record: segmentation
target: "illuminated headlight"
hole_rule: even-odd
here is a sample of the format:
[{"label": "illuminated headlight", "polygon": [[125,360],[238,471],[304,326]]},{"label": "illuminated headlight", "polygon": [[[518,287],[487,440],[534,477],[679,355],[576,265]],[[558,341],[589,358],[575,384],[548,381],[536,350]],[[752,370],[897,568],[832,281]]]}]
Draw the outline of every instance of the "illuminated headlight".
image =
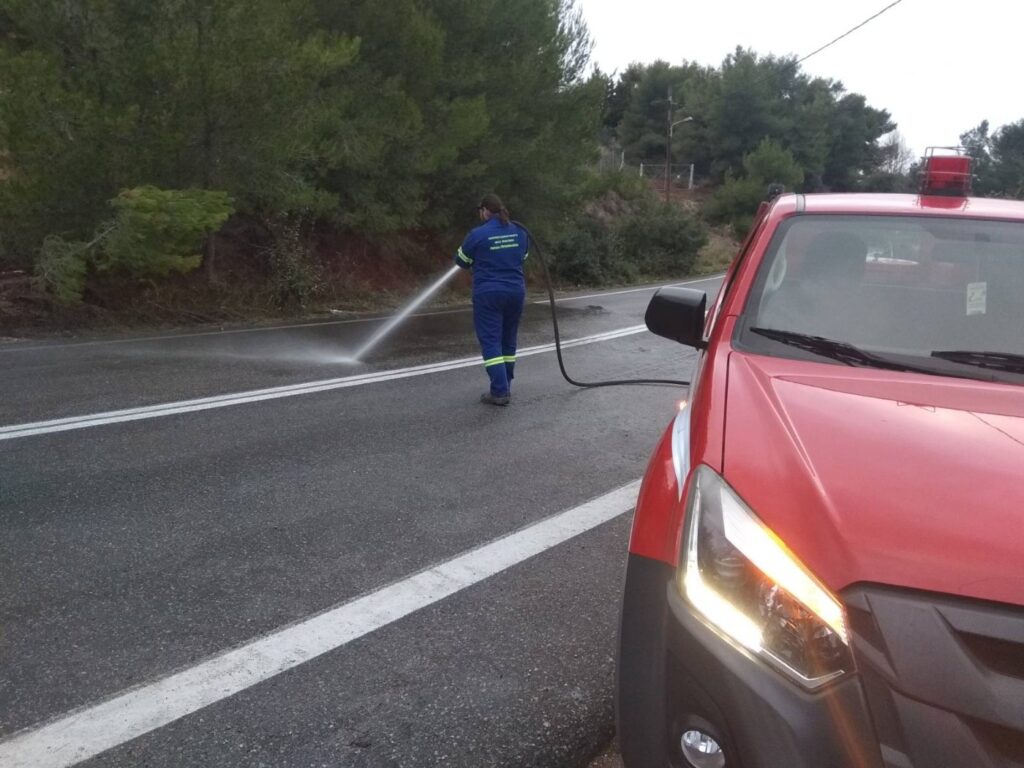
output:
[{"label": "illuminated headlight", "polygon": [[679,576],[679,588],[694,607],[715,628],[748,651],[759,656],[807,688],[817,688],[853,669],[844,611],[837,599],[803,566],[774,533],[763,524],[717,473],[705,466],[696,468],[687,502],[686,523]]}]

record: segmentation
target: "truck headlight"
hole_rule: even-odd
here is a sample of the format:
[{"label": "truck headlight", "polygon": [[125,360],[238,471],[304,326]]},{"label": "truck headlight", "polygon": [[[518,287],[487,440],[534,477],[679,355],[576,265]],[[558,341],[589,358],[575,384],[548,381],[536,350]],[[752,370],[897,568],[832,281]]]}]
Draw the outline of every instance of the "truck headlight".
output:
[{"label": "truck headlight", "polygon": [[771,664],[807,688],[815,689],[853,669],[844,610],[839,602],[788,549],[778,537],[763,524],[719,475],[704,465],[696,468],[687,502],[685,531],[678,579],[681,592],[706,621],[736,643]]}]

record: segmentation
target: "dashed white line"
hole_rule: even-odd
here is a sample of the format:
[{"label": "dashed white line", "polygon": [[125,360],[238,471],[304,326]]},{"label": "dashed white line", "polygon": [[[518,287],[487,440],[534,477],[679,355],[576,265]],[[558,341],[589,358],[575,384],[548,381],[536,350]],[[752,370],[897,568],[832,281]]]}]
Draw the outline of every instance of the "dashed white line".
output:
[{"label": "dashed white line", "polygon": [[603,496],[470,551],[393,584],[159,680],[119,694],[99,704],[84,707],[40,727],[29,729],[0,744],[0,765],[12,768],[63,768],[85,760],[188,715],[381,628],[596,527],[634,508],[640,482],[636,481]]},{"label": "dashed white line", "polygon": [[[359,386],[436,373],[480,365],[480,358],[476,356],[437,363],[283,386],[112,411],[0,427],[0,441],[121,423],[189,413],[269,400],[305,395],[332,390]],[[561,347],[570,348],[619,338],[646,331],[646,326],[636,325],[612,331],[565,341]],[[521,358],[553,351],[556,346],[552,343],[520,349],[516,356]]]}]

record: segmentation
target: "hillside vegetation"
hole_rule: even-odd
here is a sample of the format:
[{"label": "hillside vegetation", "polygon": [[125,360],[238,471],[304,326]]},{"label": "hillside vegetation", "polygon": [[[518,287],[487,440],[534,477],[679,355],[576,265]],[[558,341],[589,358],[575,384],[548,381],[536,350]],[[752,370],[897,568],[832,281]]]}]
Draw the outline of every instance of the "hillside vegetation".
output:
[{"label": "hillside vegetation", "polygon": [[[709,241],[741,235],[769,180],[812,191],[904,188],[913,181],[909,161],[890,114],[832,80],[808,77],[793,60],[738,49],[718,66],[659,62],[609,75],[591,68],[589,32],[569,0],[0,0],[0,324],[27,318],[68,323],[212,319],[381,303],[439,269],[474,220],[472,209],[482,193],[495,190],[549,247],[557,278],[566,285],[601,284],[683,274],[699,268]],[[982,159],[979,187],[989,194],[1019,195],[1024,184],[1024,122],[991,132],[987,123],[965,133],[965,143]],[[664,162],[670,92],[675,116],[693,118],[673,131],[672,163],[693,164],[702,205],[665,205],[636,169]]]}]

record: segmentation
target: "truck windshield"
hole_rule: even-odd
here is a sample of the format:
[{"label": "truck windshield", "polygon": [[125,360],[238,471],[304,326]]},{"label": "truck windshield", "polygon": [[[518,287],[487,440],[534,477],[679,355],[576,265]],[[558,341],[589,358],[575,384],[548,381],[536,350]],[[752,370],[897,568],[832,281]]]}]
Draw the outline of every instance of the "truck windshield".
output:
[{"label": "truck windshield", "polygon": [[956,218],[837,215],[796,217],[781,225],[762,264],[738,330],[738,345],[763,354],[814,359],[843,364],[1024,384],[1024,223]]}]

